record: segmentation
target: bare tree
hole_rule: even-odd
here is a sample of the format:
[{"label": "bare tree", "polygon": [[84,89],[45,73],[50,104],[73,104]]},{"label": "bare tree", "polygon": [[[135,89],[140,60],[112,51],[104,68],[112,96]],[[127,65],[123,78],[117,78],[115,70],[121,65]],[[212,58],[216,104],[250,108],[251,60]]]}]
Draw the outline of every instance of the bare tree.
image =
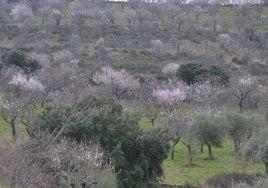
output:
[{"label": "bare tree", "polygon": [[256,91],[257,87],[256,82],[256,78],[250,75],[246,74],[240,76],[231,78],[230,82],[231,86],[231,92],[234,97],[238,100],[239,111],[242,112],[245,110],[245,103],[252,93]]},{"label": "bare tree", "polygon": [[38,187],[43,188],[52,188],[55,184],[55,179],[52,174],[47,174],[45,170],[48,170],[48,166],[44,165],[44,160],[41,160],[41,158],[45,159],[45,156],[42,152],[37,155],[33,156],[29,156],[24,149],[24,145],[16,143],[9,143],[6,141],[2,141],[0,148],[0,178],[9,181],[10,185],[10,188],[22,187],[23,188],[34,188]]},{"label": "bare tree", "polygon": [[175,160],[174,159],[174,155],[175,147],[178,143],[180,141],[187,149],[189,166],[193,163],[193,159],[194,145],[197,140],[197,128],[193,123],[193,115],[190,111],[188,112],[183,112],[179,111],[181,112],[175,113],[167,117],[167,121],[169,132],[171,139],[172,143],[171,150],[171,159]]}]

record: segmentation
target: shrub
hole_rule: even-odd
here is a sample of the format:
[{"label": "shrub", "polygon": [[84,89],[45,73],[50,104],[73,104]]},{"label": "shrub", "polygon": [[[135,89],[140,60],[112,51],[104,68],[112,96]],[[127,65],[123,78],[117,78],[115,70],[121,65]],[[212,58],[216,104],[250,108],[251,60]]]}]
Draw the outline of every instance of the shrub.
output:
[{"label": "shrub", "polygon": [[215,84],[217,83],[223,85],[227,85],[229,82],[229,75],[221,68],[219,66],[213,65],[208,69],[203,67],[201,64],[195,63],[189,63],[180,66],[177,72],[177,76],[183,81],[187,83],[189,85],[191,85],[198,82],[203,82],[208,80]]},{"label": "shrub", "polygon": [[226,173],[222,174],[220,174],[208,180],[207,179],[206,185],[213,187],[222,188],[229,188],[233,187],[234,184],[243,182],[248,184],[252,185],[255,178],[256,177],[252,175],[237,173],[224,174]]},{"label": "shrub", "polygon": [[41,65],[36,60],[26,56],[23,52],[19,51],[13,51],[5,53],[2,57],[2,61],[6,67],[12,67],[14,66],[19,68],[23,70],[25,74],[29,74],[41,68]]}]

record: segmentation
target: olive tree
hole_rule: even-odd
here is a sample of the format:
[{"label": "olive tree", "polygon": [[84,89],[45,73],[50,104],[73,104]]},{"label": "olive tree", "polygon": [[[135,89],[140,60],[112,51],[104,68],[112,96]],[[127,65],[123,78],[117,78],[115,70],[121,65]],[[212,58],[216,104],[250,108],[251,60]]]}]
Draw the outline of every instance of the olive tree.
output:
[{"label": "olive tree", "polygon": [[268,131],[267,127],[264,127],[255,132],[254,134],[248,141],[242,149],[247,159],[253,161],[260,161],[264,163],[265,167],[265,173],[268,174],[268,142],[267,137]]},{"label": "olive tree", "polygon": [[235,112],[231,112],[226,114],[227,124],[227,131],[229,135],[233,140],[234,144],[234,150],[235,152],[239,152],[239,150],[247,141],[254,133],[256,130],[264,126],[265,124],[265,120],[262,116],[253,114],[244,114]]},{"label": "olive tree", "polygon": [[205,144],[208,148],[208,159],[212,160],[214,157],[212,151],[212,146],[214,146],[218,148],[222,148],[223,147],[222,145],[223,139],[225,136],[225,120],[221,117],[218,115],[212,115],[208,116],[201,116],[197,118],[195,123],[197,123],[198,129],[198,136],[200,140],[201,143]]}]

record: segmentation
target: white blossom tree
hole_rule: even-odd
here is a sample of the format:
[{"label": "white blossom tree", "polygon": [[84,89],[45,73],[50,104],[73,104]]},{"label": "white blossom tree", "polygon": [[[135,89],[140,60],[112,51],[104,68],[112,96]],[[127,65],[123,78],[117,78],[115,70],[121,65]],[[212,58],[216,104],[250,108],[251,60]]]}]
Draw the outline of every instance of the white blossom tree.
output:
[{"label": "white blossom tree", "polygon": [[106,89],[106,91],[114,96],[118,99],[120,99],[121,98],[123,94],[133,94],[140,85],[137,79],[133,78],[135,77],[126,72],[126,70],[122,69],[118,71],[108,66],[104,66],[106,67],[102,67],[100,72],[96,72],[93,76],[93,81],[97,84],[103,85]]},{"label": "white blossom tree", "polygon": [[163,42],[161,40],[157,39],[158,40],[152,40],[151,43],[152,48],[153,52],[154,53],[156,57],[160,58],[164,56],[165,55],[165,51]]},{"label": "white blossom tree", "polygon": [[163,73],[169,77],[174,77],[176,75],[178,68],[179,70],[179,65],[175,63],[170,63],[166,65],[165,65],[162,70],[162,74]]},{"label": "white blossom tree", "polygon": [[224,98],[223,97],[226,89],[223,86],[213,85],[209,82],[211,81],[207,81],[200,84],[198,83],[193,85],[191,89],[190,99],[191,103],[196,111],[201,114],[205,115],[209,115],[215,113],[218,109],[219,106],[224,102]]},{"label": "white blossom tree", "polygon": [[[21,123],[23,123],[28,133],[29,133],[28,128],[28,122],[30,117],[35,109],[36,104],[40,101],[40,97],[44,91],[45,88],[38,79],[37,77],[30,77],[30,78],[23,74],[19,72],[12,70],[8,70],[3,77],[1,81],[6,83],[8,83],[1,87],[3,95],[1,99],[0,108],[0,114],[4,121],[11,126],[12,135],[15,141],[18,135],[16,127]],[[10,77],[13,73],[13,75],[10,79]]]},{"label": "white blossom tree", "polygon": [[33,13],[31,7],[29,6],[25,3],[19,3],[17,4],[12,8],[11,13],[10,13],[12,17],[16,20],[22,25],[26,25],[28,22],[29,21],[33,18]]},{"label": "white blossom tree", "polygon": [[51,145],[47,152],[47,157],[49,158],[50,164],[55,171],[57,176],[60,180],[60,184],[63,186],[77,187],[79,186],[84,187],[99,183],[102,177],[112,175],[112,166],[105,163],[104,158],[104,153],[97,145],[85,143],[79,143],[63,140],[58,143]]},{"label": "white blossom tree", "polygon": [[255,77],[248,74],[244,74],[236,77],[231,78],[230,82],[231,86],[231,92],[234,97],[238,100],[239,111],[242,112],[245,110],[245,104],[247,100],[253,92],[255,92],[257,88],[256,81],[257,81]]}]

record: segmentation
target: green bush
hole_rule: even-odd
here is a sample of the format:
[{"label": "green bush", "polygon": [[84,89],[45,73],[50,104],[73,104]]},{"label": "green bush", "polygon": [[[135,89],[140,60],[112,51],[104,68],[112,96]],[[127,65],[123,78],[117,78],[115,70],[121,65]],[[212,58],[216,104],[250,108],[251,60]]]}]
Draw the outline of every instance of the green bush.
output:
[{"label": "green bush", "polygon": [[59,105],[54,105],[46,107],[44,111],[38,116],[35,124],[44,131],[56,135],[63,126],[67,128],[63,131],[62,136],[79,141],[84,141],[98,143],[105,152],[105,156],[109,162],[113,164],[115,172],[117,176],[119,187],[126,188],[143,188],[147,182],[154,180],[163,173],[161,164],[166,157],[169,149],[169,145],[167,133],[161,129],[153,130],[146,133],[143,133],[138,124],[138,118],[125,112],[122,106],[111,99],[89,96],[71,107],[71,109],[63,107],[63,108]]},{"label": "green bush", "polygon": [[187,83],[189,85],[191,85],[195,83],[207,81],[208,80],[212,82],[212,83],[216,83],[224,85],[227,85],[229,82],[229,75],[221,68],[219,66],[213,65],[208,69],[209,68],[204,68],[201,64],[197,63],[187,63],[189,64],[184,64],[180,66],[177,72],[177,76],[183,81]]},{"label": "green bush", "polygon": [[38,61],[35,60],[31,58],[26,56],[22,51],[13,51],[9,52],[6,52],[2,57],[2,61],[6,67],[17,67],[23,70],[25,74],[29,74],[41,68],[41,66]]}]

